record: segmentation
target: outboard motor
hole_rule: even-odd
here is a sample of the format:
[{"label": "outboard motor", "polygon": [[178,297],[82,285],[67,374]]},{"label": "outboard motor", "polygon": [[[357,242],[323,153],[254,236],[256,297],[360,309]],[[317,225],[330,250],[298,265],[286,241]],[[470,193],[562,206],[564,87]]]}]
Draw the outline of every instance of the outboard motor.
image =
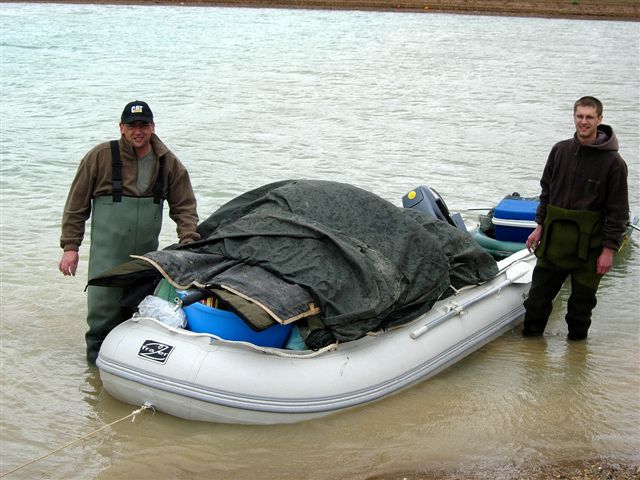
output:
[{"label": "outboard motor", "polygon": [[435,218],[445,221],[451,225],[465,232],[468,232],[460,213],[450,214],[448,207],[440,195],[435,190],[423,185],[421,185],[410,191],[402,197],[403,208],[408,208],[415,209]]}]

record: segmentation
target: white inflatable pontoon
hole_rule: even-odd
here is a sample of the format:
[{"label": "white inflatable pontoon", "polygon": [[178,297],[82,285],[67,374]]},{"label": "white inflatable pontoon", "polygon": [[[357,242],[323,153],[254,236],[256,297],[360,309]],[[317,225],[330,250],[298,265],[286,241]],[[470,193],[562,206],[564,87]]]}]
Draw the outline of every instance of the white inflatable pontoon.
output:
[{"label": "white inflatable pontoon", "polygon": [[100,351],[97,361],[104,389],[116,398],[134,405],[149,404],[159,411],[190,420],[246,424],[272,424],[297,422],[317,418],[384,398],[434,375],[491,341],[519,323],[524,312],[523,303],[529,289],[535,258],[524,249],[498,262],[500,273],[490,281],[478,286],[465,287],[452,296],[437,302],[431,310],[408,324],[354,341],[335,345],[322,351],[297,351],[259,347],[241,342],[229,342],[213,336],[170,327],[152,318],[135,317],[122,323],[108,335]]}]

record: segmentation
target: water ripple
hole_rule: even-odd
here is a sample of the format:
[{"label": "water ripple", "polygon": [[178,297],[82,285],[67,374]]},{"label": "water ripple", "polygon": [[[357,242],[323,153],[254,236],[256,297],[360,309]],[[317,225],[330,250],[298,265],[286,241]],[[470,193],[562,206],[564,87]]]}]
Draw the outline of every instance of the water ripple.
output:
[{"label": "water ripple", "polygon": [[[79,160],[92,145],[117,136],[121,107],[134,97],[147,100],[154,108],[158,133],[189,168],[203,218],[242,191],[285,178],[329,179],[355,184],[399,205],[401,196],[421,183],[435,187],[453,210],[488,206],[508,192],[534,196],[550,146],[572,133],[571,102],[583,93],[605,99],[605,120],[616,128],[630,174],[630,185],[640,185],[639,59],[619,53],[639,50],[640,32],[632,22],[599,22],[522,18],[321,11],[2,3],[0,163],[1,281],[2,471],[132,411],[101,391],[99,375],[84,365],[85,294],[87,245],[82,245],[79,276],[63,279],[57,271],[60,214]],[[265,478],[365,478],[366,472],[459,467],[504,469],[505,475],[524,463],[591,455],[638,459],[640,372],[638,363],[640,255],[637,240],[617,258],[614,270],[604,278],[590,338],[585,344],[567,344],[563,305],[569,292],[561,291],[544,338],[529,340],[512,331],[432,379],[387,400],[318,422],[265,428],[199,424],[154,414],[112,428],[108,433],[29,469],[30,477],[143,478],[166,476],[197,478],[247,478],[260,471]],[[175,228],[167,217],[160,244],[175,242]],[[585,48],[584,38],[598,38],[598,48]],[[632,208],[640,212],[638,192],[632,192]],[[131,27],[145,21],[132,39]]]}]

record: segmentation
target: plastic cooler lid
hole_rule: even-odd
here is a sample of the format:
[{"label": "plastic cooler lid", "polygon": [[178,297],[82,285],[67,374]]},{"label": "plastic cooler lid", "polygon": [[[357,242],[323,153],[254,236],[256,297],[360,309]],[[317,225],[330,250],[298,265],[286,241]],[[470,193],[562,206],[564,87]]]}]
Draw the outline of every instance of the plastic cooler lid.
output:
[{"label": "plastic cooler lid", "polygon": [[494,209],[494,218],[496,217],[504,219],[525,220],[534,220],[539,202],[536,200],[510,199],[502,199]]}]

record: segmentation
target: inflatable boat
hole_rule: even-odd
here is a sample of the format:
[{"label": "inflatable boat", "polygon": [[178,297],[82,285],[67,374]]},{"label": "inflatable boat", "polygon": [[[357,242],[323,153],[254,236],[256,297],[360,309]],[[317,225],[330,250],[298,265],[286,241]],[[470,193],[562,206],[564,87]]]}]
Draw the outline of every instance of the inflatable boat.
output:
[{"label": "inflatable boat", "polygon": [[370,403],[396,393],[438,373],[512,328],[520,321],[524,311],[522,303],[528,291],[534,259],[526,250],[498,262],[500,273],[489,282],[461,289],[456,294],[436,303],[430,311],[408,324],[350,342],[334,344],[318,351],[295,351],[255,345],[247,342],[224,340],[214,335],[175,328],[149,317],[134,317],[115,328],[107,337],[101,348],[97,361],[104,389],[117,399],[135,405],[148,404],[157,410],[185,419],[225,423],[256,424],[290,423],[313,419]]},{"label": "inflatable boat", "polygon": [[[461,272],[450,266],[447,294],[442,294],[417,313],[414,302],[400,305],[400,312],[412,311],[402,323],[386,322],[351,339],[333,337],[333,341],[310,347],[309,337],[302,342],[294,339],[301,316],[322,310],[326,329],[329,308],[314,301],[323,297],[321,288],[305,312],[291,311],[293,322],[283,321],[258,332],[248,326],[250,320],[216,307],[230,297],[249,299],[237,278],[262,278],[260,290],[266,303],[274,302],[273,292],[290,292],[292,298],[301,295],[297,289],[274,287],[275,278],[246,265],[240,266],[240,276],[234,276],[237,264],[225,270],[223,281],[219,275],[201,285],[205,291],[220,287],[212,307],[194,302],[199,296],[175,290],[165,300],[177,294],[168,316],[140,306],[137,313],[109,333],[96,359],[104,389],[117,399],[135,405],[148,405],[159,411],[189,420],[244,424],[278,424],[311,420],[378,401],[437,374],[520,323],[524,312],[523,301],[528,293],[536,257],[522,248],[495,261],[472,240],[459,214],[451,215],[438,193],[426,187],[419,187],[403,196],[403,210],[384,204],[362,192],[338,184],[287,182],[253,191],[229,203],[203,223],[213,224],[211,245],[236,232],[225,219],[235,219],[238,206],[244,215],[254,203],[263,208],[276,191],[278,202],[288,212],[295,201],[279,201],[290,192],[335,198],[361,196],[347,225],[353,226],[360,218],[377,226],[398,214],[408,229],[414,228],[403,252],[388,248],[387,261],[395,258],[411,269],[435,244],[417,253],[423,229],[438,224],[435,236],[449,246],[445,250],[453,266],[476,250],[481,254],[471,264],[473,270],[490,262],[492,275],[477,281],[454,287]],[[146,253],[143,264],[153,264],[152,273],[143,273],[143,279],[163,274],[152,298],[158,301],[163,281],[193,285],[193,269],[202,262],[208,271],[221,255],[206,256],[203,262],[187,250],[185,262],[180,262],[180,251]],[[524,215],[531,215],[532,204],[518,203],[508,208],[502,235],[524,237]],[[411,289],[434,272],[418,270],[413,280],[400,282]],[[383,289],[370,296],[366,287],[364,305],[373,304],[385,295]],[[466,244],[463,256],[457,256],[451,245]],[[342,288],[352,297],[357,288],[349,281]],[[276,315],[254,298],[249,304]],[[186,323],[173,322],[179,312],[185,313]],[[341,274],[333,277],[332,287],[342,283]],[[454,235],[451,243],[442,236],[445,230]],[[335,334],[346,335],[339,325],[333,324]],[[131,277],[132,266],[126,265],[124,278]],[[369,229],[374,235],[367,240],[375,243],[377,229]],[[332,223],[334,215],[329,213],[323,221]],[[247,305],[230,309],[239,314]],[[314,209],[314,219],[324,212]],[[252,226],[260,218],[252,214]],[[410,289],[396,298],[406,298]],[[330,242],[323,231],[323,243]],[[334,295],[346,293],[334,288]],[[202,251],[203,243],[193,249]],[[289,297],[280,293],[274,297]]]},{"label": "inflatable boat", "polygon": [[138,308],[133,317],[112,330],[103,343],[97,361],[104,389],[118,399],[136,405],[146,404],[174,416],[201,421],[253,424],[290,423],[313,419],[377,401],[413,385],[450,366],[516,325],[524,312],[522,304],[529,287],[534,258],[525,249],[497,263],[472,240],[459,216],[451,216],[443,201],[426,186],[408,192],[402,209],[362,189],[334,182],[295,180],[266,185],[233,199],[200,224],[201,242],[148,253],[89,282],[94,285],[119,286],[137,293],[153,285],[153,294],[129,304]]}]

